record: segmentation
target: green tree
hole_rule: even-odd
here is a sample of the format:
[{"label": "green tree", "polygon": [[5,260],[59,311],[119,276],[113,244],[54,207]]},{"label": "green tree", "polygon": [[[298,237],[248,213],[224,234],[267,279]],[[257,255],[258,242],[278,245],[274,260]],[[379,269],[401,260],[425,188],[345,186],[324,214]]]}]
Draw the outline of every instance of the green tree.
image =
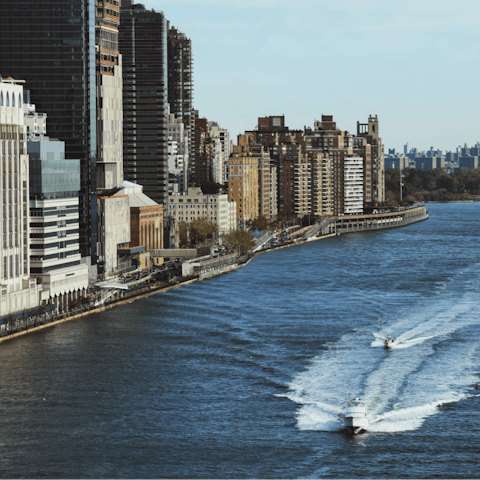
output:
[{"label": "green tree", "polygon": [[197,244],[204,241],[208,237],[206,236],[212,235],[218,231],[218,225],[210,221],[205,218],[199,218],[199,219],[192,221],[189,226],[190,228],[190,237],[191,243]]},{"label": "green tree", "polygon": [[253,248],[255,244],[254,238],[251,232],[244,230],[240,231],[237,231],[231,234],[227,235],[224,239],[224,243],[232,249],[235,245],[239,245],[241,253],[245,253]]},{"label": "green tree", "polygon": [[200,187],[202,191],[202,193],[206,195],[209,194],[217,194],[222,189],[222,185],[218,184],[214,182],[205,182],[207,183],[202,183]]},{"label": "green tree", "polygon": [[270,223],[267,217],[263,215],[261,215],[253,219],[248,220],[246,223],[247,223],[247,227],[251,230],[257,230],[261,231],[266,230],[269,226]]},{"label": "green tree", "polygon": [[187,247],[189,243],[188,228],[188,224],[184,222],[179,222],[179,230],[180,244],[181,248],[183,246]]},{"label": "green tree", "polygon": [[[426,201],[438,201],[443,202],[463,200],[470,200],[478,201],[480,193],[480,169],[471,169],[461,168],[454,171],[451,175],[441,169],[426,170],[422,169],[409,169],[405,171],[403,181],[404,185],[403,190],[403,204],[410,204],[414,199],[414,203]],[[399,202],[399,179],[400,171],[393,169],[388,169],[385,174],[386,196],[388,205],[397,205]]]}]

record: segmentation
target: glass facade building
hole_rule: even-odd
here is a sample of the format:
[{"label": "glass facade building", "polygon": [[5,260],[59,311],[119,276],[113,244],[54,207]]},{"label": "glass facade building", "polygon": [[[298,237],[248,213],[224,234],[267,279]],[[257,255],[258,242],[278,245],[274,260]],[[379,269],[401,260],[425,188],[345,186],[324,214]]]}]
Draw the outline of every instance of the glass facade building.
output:
[{"label": "glass facade building", "polygon": [[123,111],[124,133],[123,137],[124,169],[125,180],[142,185],[145,194],[159,204],[165,205],[168,194],[168,151],[167,122],[167,23],[163,13],[145,9],[141,4],[133,5],[131,1],[123,1],[120,13],[119,45],[123,60]]},{"label": "glass facade building", "polygon": [[31,197],[46,199],[59,199],[71,197],[77,198],[80,190],[80,169],[79,160],[66,160],[63,158],[64,146],[63,142],[46,140],[42,141],[28,142],[30,185],[29,191]]},{"label": "glass facade building", "polygon": [[95,256],[97,239],[96,188],[96,152],[97,148],[96,103],[95,22],[95,0],[2,0],[0,20],[0,75],[26,80],[25,87],[30,91],[38,110],[48,114],[50,136],[66,142],[65,158],[80,159],[82,184],[80,190],[80,240],[82,256]]}]

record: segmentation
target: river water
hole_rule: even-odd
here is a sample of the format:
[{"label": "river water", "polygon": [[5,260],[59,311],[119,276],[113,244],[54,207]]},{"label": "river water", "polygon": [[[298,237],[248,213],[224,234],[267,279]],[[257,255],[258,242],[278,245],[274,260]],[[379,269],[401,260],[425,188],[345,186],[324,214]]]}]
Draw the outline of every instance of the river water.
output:
[{"label": "river water", "polygon": [[[196,283],[0,345],[0,477],[61,478],[301,478],[324,477],[347,478],[389,478],[406,477],[479,478],[480,457],[480,346],[479,245],[480,203],[429,204],[430,220],[403,228],[346,235],[260,255],[246,267],[220,277]],[[343,432],[340,418],[348,398],[359,395],[367,401],[370,432],[353,438]],[[390,352],[381,348],[384,335],[395,336],[398,346]]]}]

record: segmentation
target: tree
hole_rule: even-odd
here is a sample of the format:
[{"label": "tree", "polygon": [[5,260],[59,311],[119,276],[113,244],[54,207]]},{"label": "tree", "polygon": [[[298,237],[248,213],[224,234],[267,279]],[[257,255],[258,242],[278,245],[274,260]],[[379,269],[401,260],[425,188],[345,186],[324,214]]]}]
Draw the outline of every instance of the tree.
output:
[{"label": "tree", "polygon": [[232,247],[236,245],[239,245],[242,254],[252,249],[255,245],[254,237],[249,231],[244,230],[240,231],[237,231],[231,234],[227,235],[224,239],[224,244],[228,245],[228,246]]},{"label": "tree", "polygon": [[[478,201],[478,195],[480,195],[480,169],[471,169],[461,168],[456,170],[451,175],[441,169],[426,170],[422,169],[409,169],[405,172],[403,180],[404,185],[403,190],[403,204],[416,203],[426,201],[438,201],[443,202],[463,200],[469,200]],[[400,174],[398,170],[394,169],[387,169],[385,177],[387,205],[397,205],[399,202],[399,188]]]},{"label": "tree", "polygon": [[202,193],[206,195],[209,194],[217,194],[223,188],[222,185],[218,184],[214,182],[209,182],[205,183],[202,183],[200,187],[202,191]]},{"label": "tree", "polygon": [[251,219],[246,222],[247,226],[250,230],[257,230],[261,231],[266,230],[269,226],[270,223],[267,217],[263,215],[261,215],[253,219]]},{"label": "tree", "polygon": [[179,230],[180,244],[181,248],[183,246],[188,247],[189,240],[188,235],[188,224],[184,222],[179,222]]},{"label": "tree", "polygon": [[218,225],[210,221],[205,218],[200,218],[195,220],[190,223],[190,237],[192,243],[196,243],[203,242],[208,235],[212,235],[218,231]]}]

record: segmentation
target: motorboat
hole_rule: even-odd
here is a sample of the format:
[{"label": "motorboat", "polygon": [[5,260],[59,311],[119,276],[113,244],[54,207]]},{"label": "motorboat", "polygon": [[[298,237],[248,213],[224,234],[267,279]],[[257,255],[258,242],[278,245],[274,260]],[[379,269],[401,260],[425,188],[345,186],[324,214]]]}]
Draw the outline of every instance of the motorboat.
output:
[{"label": "motorboat", "polygon": [[394,346],[394,340],[391,336],[387,336],[385,339],[384,344],[385,349],[392,349]]},{"label": "motorboat", "polygon": [[366,414],[366,403],[358,397],[349,401],[347,404],[346,412],[344,418],[344,422],[345,428],[349,431],[354,435],[364,432],[368,427],[369,423]]}]

